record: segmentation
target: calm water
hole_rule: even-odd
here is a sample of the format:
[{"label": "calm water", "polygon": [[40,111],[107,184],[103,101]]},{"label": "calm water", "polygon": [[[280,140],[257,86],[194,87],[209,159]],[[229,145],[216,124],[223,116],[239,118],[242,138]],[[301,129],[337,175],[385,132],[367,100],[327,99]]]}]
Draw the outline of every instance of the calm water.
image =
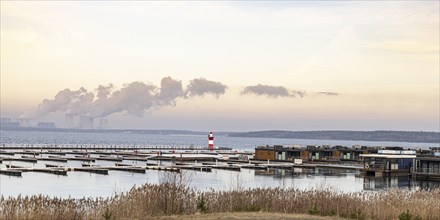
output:
[{"label": "calm water", "polygon": [[[21,131],[2,131],[0,135],[0,144],[13,145],[52,145],[104,145],[147,146],[179,146],[186,147],[192,145],[196,147],[207,147],[207,135],[155,135],[151,134],[103,133],[87,133],[53,132]],[[419,143],[397,142],[380,142],[358,141],[322,140],[294,139],[258,138],[248,138],[219,136],[215,136],[215,145],[222,147],[230,147],[234,149],[245,150],[249,150],[254,151],[255,146],[274,145],[336,145],[351,146],[355,145],[372,146],[396,146],[418,148],[440,147],[440,143]]]},{"label": "calm water", "polygon": [[[203,172],[187,171],[183,174],[191,185],[201,190],[216,189],[222,190],[226,189],[264,187],[295,187],[303,189],[330,187],[340,191],[351,192],[366,190],[379,190],[396,187],[413,188],[426,188],[439,187],[439,182],[426,182],[412,181],[406,177],[392,178],[364,178],[354,171],[319,169],[314,170],[298,169],[291,171],[280,170],[260,171],[242,169],[241,172],[214,170],[209,173]],[[108,196],[113,194],[127,191],[135,185],[140,185],[146,183],[159,183],[165,180],[170,173],[159,171],[153,171],[147,170],[147,174],[139,174],[116,171],[109,171],[109,175],[103,175],[80,172],[68,172],[68,176],[57,176],[52,174],[36,173],[31,172],[22,174],[22,177],[11,177],[0,174],[0,191],[2,196],[9,196],[43,194],[52,196],[81,198],[86,196]],[[131,134],[47,132],[1,131],[0,145],[13,145],[85,145],[172,146],[188,146],[205,147],[207,143],[207,136]],[[357,144],[368,146],[395,146],[427,148],[439,145],[433,144],[389,142],[344,141],[324,140],[279,139],[263,138],[244,138],[220,136],[215,136],[215,146],[228,147],[240,150],[247,150],[252,151],[257,145],[319,145],[323,144],[352,146]],[[36,164],[21,162],[12,162],[14,165],[44,167],[46,163],[57,164],[56,162],[40,161]],[[81,166],[79,161],[70,161],[66,163],[59,163],[59,165],[72,166]],[[114,162],[98,161],[97,164],[104,165],[113,165]],[[0,168],[5,168],[5,164],[0,164]],[[124,161],[124,163],[135,163],[132,161]]]}]

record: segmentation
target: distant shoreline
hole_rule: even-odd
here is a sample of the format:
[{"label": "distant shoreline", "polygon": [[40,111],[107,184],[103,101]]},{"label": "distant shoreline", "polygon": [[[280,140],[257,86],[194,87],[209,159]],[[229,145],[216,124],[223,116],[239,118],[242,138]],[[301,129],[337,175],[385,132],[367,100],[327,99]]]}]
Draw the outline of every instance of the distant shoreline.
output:
[{"label": "distant shoreline", "polygon": [[[294,139],[328,140],[359,141],[397,142],[424,143],[429,143],[440,144],[440,132],[408,131],[387,131],[383,130],[371,131],[360,131],[338,130],[308,131],[293,131],[269,130],[267,131],[232,132],[223,131],[221,132],[215,132],[215,135],[222,136],[236,137],[269,138]],[[0,130],[9,131],[26,131],[49,132],[63,132],[86,133],[120,133],[170,135],[207,135],[207,132],[184,130],[164,130],[121,129],[76,129],[54,128],[40,128],[6,127],[1,127]]]},{"label": "distant shoreline", "polygon": [[423,143],[433,143],[440,144],[440,132],[405,131],[360,131],[328,130],[326,131],[260,131],[237,133],[230,134],[231,137],[248,137],[277,138],[300,139],[329,140],[365,141],[388,142],[400,142]]}]

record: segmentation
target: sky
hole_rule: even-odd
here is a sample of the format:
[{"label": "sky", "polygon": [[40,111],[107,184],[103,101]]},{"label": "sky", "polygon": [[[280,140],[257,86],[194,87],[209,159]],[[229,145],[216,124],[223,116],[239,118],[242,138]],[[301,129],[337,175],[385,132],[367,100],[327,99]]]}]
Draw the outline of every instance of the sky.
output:
[{"label": "sky", "polygon": [[217,131],[294,130],[393,130],[440,131],[440,1],[314,1],[310,2],[292,1],[130,1],[1,1],[1,117],[28,118],[35,124],[40,121],[54,121],[58,127],[66,127],[65,114],[72,115],[76,127],[80,116],[94,117],[96,127],[101,118],[107,119],[109,128],[210,130]]}]

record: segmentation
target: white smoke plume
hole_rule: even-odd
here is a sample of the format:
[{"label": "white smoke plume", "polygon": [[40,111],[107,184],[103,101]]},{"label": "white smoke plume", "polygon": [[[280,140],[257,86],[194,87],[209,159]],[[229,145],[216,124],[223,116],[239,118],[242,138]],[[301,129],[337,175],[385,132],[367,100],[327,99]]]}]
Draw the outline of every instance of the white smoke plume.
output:
[{"label": "white smoke plume", "polygon": [[263,96],[264,95],[266,96],[275,98],[280,97],[304,97],[306,94],[306,92],[297,90],[290,91],[286,88],[282,86],[274,86],[258,84],[259,85],[252,86],[248,86],[243,89],[241,93],[243,95],[250,94],[254,94]]},{"label": "white smoke plume", "polygon": [[55,95],[54,99],[50,100],[46,99],[42,101],[42,103],[38,105],[36,109],[26,117],[34,118],[38,118],[43,116],[51,112],[60,111],[72,111],[71,107],[73,106],[75,111],[77,107],[75,103],[80,99],[84,99],[85,95],[88,91],[81,87],[78,91],[72,91],[69,89],[65,89],[59,92]]},{"label": "white smoke plume", "polygon": [[189,97],[198,96],[203,96],[206,94],[211,94],[218,98],[220,95],[224,94],[227,88],[227,86],[219,82],[210,81],[203,78],[198,78],[200,79],[194,79],[190,81],[190,83],[187,88],[186,93]]},{"label": "white smoke plume", "polygon": [[181,81],[175,80],[170,77],[166,77],[161,80],[161,87],[159,88],[153,85],[140,82],[134,82],[125,85],[120,90],[116,90],[112,84],[106,86],[102,85],[95,89],[96,95],[81,87],[78,91],[72,91],[68,88],[61,91],[51,100],[46,99],[33,110],[26,118],[39,118],[53,112],[64,112],[71,115],[78,115],[87,116],[92,118],[103,117],[116,113],[125,113],[141,117],[152,110],[161,108],[163,106],[175,106],[177,98],[184,98],[196,96],[202,96],[206,94],[211,94],[217,97],[225,93],[227,87],[220,83],[207,80],[202,78],[192,80],[188,86],[186,92],[183,88]]},{"label": "white smoke plume", "polygon": [[106,97],[104,96],[98,99],[93,103],[92,110],[90,113],[90,117],[104,117],[110,115],[114,113],[123,112],[133,115],[141,117],[145,114],[147,110],[156,105],[156,101],[157,101],[155,97],[157,88],[153,85],[148,85],[142,82],[134,82],[129,84],[128,84],[123,88],[119,90],[113,92],[110,96]]},{"label": "white smoke plume", "polygon": [[170,105],[175,106],[175,99],[179,97],[183,97],[185,95],[185,91],[183,89],[181,81],[174,80],[170,77],[166,77],[161,80],[161,87],[160,91],[157,95],[157,100],[159,100],[160,104],[163,105]]},{"label": "white smoke plume", "polygon": [[338,96],[339,94],[340,93],[332,92],[317,92],[316,94],[320,95],[331,96]]}]

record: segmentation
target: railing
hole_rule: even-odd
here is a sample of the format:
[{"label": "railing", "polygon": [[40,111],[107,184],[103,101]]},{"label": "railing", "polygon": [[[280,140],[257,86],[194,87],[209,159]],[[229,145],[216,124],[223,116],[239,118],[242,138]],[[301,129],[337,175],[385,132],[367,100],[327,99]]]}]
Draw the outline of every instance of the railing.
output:
[{"label": "railing", "polygon": [[440,175],[440,168],[416,168],[414,171],[414,173],[421,174],[433,174]]}]

